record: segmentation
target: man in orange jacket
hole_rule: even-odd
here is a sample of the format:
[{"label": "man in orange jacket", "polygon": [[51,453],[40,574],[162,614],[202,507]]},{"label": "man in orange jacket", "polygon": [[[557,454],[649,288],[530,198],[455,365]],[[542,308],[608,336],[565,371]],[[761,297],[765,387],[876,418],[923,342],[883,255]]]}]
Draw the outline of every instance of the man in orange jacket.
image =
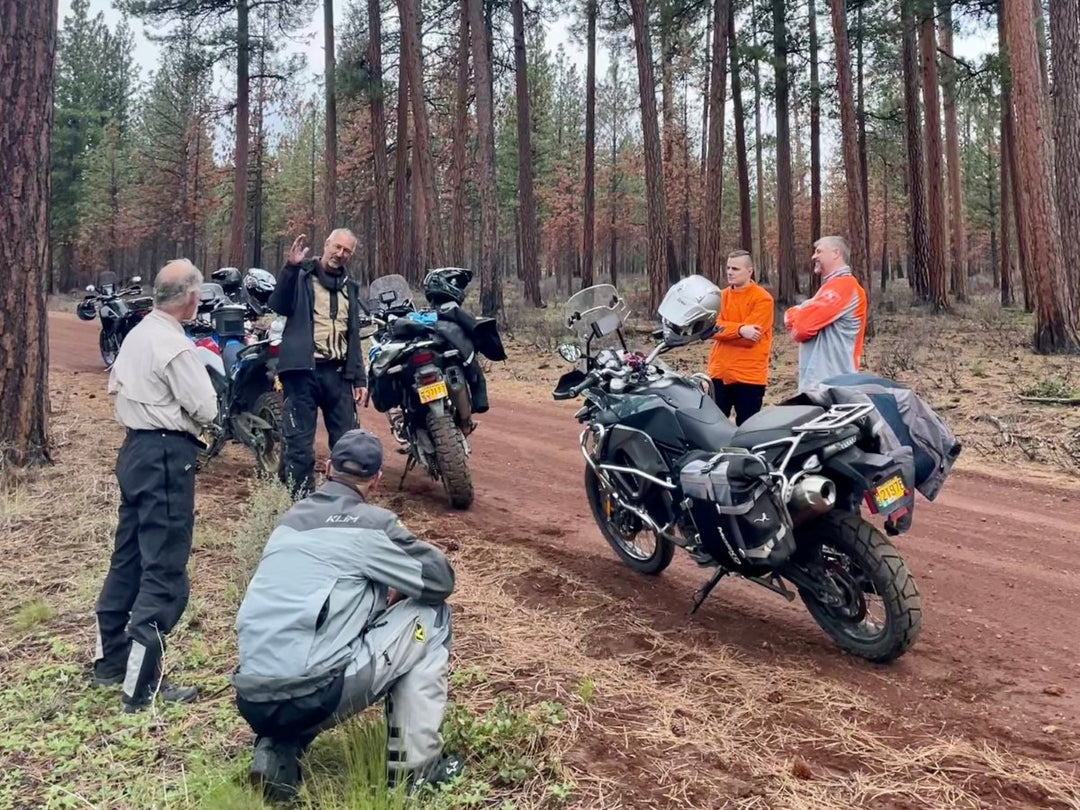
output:
[{"label": "man in orange jacket", "polygon": [[768,366],[771,346],[774,305],[772,296],[753,280],[754,267],[751,255],[746,250],[735,250],[728,255],[726,273],[729,286],[722,291],[721,308],[717,320],[717,331],[708,361],[707,373],[712,380],[717,403],[728,417],[734,409],[738,426],[761,409],[768,378]]},{"label": "man in orange jacket", "polygon": [[799,346],[799,390],[804,391],[812,385],[835,376],[858,372],[861,362],[867,318],[867,295],[850,269],[850,250],[846,241],[840,236],[826,236],[816,241],[813,255],[814,271],[821,278],[821,286],[813,297],[785,312],[785,326]]}]

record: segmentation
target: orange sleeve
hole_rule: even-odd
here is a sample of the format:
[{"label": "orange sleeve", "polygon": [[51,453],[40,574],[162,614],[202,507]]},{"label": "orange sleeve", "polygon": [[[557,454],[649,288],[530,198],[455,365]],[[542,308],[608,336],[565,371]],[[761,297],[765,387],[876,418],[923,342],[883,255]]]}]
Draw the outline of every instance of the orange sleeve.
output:
[{"label": "orange sleeve", "polygon": [[842,292],[849,285],[839,285],[827,284],[821,288],[815,296],[799,306],[789,308],[785,314],[785,325],[796,342],[804,342],[815,336],[819,331],[839,318],[850,303],[850,297]]},{"label": "orange sleeve", "polygon": [[720,342],[738,341],[741,346],[748,347],[756,345],[753,341],[742,338],[739,334],[739,329],[745,325],[756,325],[764,332],[771,331],[773,319],[773,298],[763,290],[759,290],[747,314],[743,320],[739,321],[723,320],[725,314],[722,310],[716,322],[718,332],[713,336],[713,340]]}]

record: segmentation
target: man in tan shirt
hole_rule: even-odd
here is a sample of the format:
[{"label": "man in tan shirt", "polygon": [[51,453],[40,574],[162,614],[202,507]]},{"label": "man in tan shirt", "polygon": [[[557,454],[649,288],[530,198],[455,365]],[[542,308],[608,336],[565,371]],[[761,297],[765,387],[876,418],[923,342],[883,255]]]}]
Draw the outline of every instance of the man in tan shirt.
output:
[{"label": "man in tan shirt", "polygon": [[122,708],[134,712],[150,704],[155,694],[167,701],[192,701],[198,691],[170,684],[162,675],[163,638],[173,629],[187,605],[189,590],[186,568],[191,548],[194,519],[195,467],[200,433],[217,415],[217,398],[209,377],[180,323],[195,316],[202,277],[197,268],[186,259],[168,263],[158,274],[154,286],[155,308],[126,336],[110,374],[108,389],[115,397],[116,418],[127,430],[115,467],[122,497],[110,569],[97,602],[97,647],[92,680],[98,686],[122,684]]}]

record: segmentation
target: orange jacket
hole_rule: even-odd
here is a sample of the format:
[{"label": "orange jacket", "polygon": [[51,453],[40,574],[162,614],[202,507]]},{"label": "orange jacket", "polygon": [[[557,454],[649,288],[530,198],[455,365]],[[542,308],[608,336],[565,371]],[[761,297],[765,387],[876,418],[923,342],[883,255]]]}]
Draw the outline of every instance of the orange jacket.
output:
[{"label": "orange jacket", "polygon": [[[772,296],[754,281],[745,288],[740,290],[729,287],[722,290],[721,308],[716,322],[719,331],[713,337],[714,342],[708,360],[707,372],[710,377],[726,384],[739,383],[766,385],[768,381],[768,366],[771,347],[774,305]],[[744,325],[757,325],[762,331],[762,336],[757,343],[738,336],[739,328]]]}]

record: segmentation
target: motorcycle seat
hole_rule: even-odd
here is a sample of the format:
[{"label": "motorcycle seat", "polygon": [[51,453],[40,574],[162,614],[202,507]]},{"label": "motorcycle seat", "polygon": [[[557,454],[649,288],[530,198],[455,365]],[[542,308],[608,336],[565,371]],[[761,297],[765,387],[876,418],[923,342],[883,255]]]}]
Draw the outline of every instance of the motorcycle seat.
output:
[{"label": "motorcycle seat", "polygon": [[792,435],[792,428],[810,421],[825,412],[821,407],[796,405],[794,406],[775,406],[764,409],[748,419],[736,430],[730,446],[747,449],[751,449],[755,446],[787,437]]}]

